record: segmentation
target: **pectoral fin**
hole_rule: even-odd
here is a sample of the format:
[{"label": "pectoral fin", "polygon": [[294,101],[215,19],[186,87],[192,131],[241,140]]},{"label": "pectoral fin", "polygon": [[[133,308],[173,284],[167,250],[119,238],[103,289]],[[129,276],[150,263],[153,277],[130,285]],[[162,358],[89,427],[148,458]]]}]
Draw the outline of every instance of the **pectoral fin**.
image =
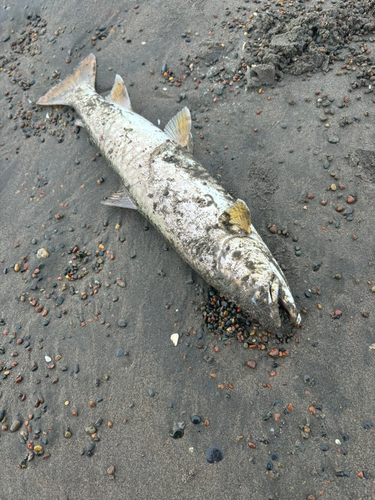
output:
[{"label": "pectoral fin", "polygon": [[103,204],[109,206],[113,206],[137,210],[137,208],[133,201],[132,201],[128,192],[125,188],[122,188],[122,189],[117,192],[116,192],[106,200],[100,202]]},{"label": "pectoral fin", "polygon": [[191,124],[191,117],[189,109],[185,107],[168,122],[164,130],[165,133],[169,136],[171,140],[180,145],[187,148],[188,151],[192,151],[193,143],[192,145]]},{"label": "pectoral fin", "polygon": [[112,88],[111,92],[107,97],[106,95],[106,100],[110,101],[123,107],[128,110],[132,110],[130,99],[125,85],[123,79],[118,75],[116,75],[114,84]]}]

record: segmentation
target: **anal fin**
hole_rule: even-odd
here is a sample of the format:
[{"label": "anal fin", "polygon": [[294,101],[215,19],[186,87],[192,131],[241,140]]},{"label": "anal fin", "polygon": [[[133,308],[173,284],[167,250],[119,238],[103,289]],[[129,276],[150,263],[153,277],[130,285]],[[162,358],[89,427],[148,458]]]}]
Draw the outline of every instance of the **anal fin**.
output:
[{"label": "anal fin", "polygon": [[129,193],[124,187],[117,192],[113,193],[114,194],[107,199],[108,200],[101,201],[101,203],[108,206],[112,206],[131,209],[137,210],[137,207],[131,199]]},{"label": "anal fin", "polygon": [[112,88],[111,93],[105,99],[109,101],[119,105],[128,110],[132,110],[130,99],[125,85],[123,79],[118,75],[116,75],[114,84]]},{"label": "anal fin", "polygon": [[164,131],[169,137],[172,140],[176,143],[184,147],[187,147],[188,151],[192,151],[191,119],[190,110],[186,107],[185,107],[168,122],[164,130]]}]

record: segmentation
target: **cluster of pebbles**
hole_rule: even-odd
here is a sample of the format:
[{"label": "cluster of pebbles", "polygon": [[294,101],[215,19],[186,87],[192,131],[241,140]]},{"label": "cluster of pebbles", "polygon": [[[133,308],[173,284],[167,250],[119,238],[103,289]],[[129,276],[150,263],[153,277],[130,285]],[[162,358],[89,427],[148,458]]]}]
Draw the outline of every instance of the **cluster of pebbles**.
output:
[{"label": "cluster of pebbles", "polygon": [[[262,351],[268,342],[271,334],[263,330],[249,315],[245,313],[232,302],[228,300],[213,289],[208,290],[208,300],[201,303],[200,309],[203,322],[211,334],[217,336],[225,345],[235,339],[246,348],[256,345]],[[280,342],[287,342],[289,338],[294,337],[294,331],[286,333],[281,330],[276,333],[276,339]]]}]

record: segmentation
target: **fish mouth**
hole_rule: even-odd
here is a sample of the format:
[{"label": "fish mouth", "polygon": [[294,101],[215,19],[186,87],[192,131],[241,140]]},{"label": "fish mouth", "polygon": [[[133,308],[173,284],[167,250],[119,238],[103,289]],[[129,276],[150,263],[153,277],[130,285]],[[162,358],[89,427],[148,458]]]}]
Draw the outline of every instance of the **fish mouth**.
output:
[{"label": "fish mouth", "polygon": [[281,320],[280,313],[284,312],[287,316],[290,323],[294,324],[298,324],[300,321],[300,315],[297,313],[295,304],[291,302],[287,299],[283,289],[283,285],[280,283],[279,279],[275,276],[271,281],[269,287],[269,296],[271,308],[274,308],[275,314],[277,314],[279,318],[277,319]]},{"label": "fish mouth", "polygon": [[290,303],[287,299],[282,297],[283,296],[279,296],[278,299],[278,303],[280,310],[285,312],[287,316],[290,323],[296,325],[300,324],[301,320],[300,314],[297,313],[296,307],[294,303]]}]

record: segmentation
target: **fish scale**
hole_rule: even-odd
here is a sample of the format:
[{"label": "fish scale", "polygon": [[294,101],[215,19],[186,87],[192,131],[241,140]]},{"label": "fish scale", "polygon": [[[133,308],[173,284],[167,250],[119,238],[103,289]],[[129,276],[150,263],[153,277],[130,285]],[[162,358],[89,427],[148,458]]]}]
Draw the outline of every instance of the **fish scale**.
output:
[{"label": "fish scale", "polygon": [[95,58],[92,54],[81,62],[72,75],[52,89],[37,102],[43,105],[65,104],[74,107],[85,127],[108,163],[119,176],[125,189],[114,195],[105,204],[138,209],[140,213],[158,229],[179,254],[207,283],[232,300],[268,330],[275,331],[281,327],[280,307],[286,311],[291,324],[298,324],[300,320],[291,291],[278,264],[250,221],[250,214],[246,203],[231,196],[188,151],[184,146],[191,147],[191,122],[189,110],[185,108],[172,119],[163,131],[132,110],[128,94],[122,79],[117,75],[110,95],[104,98],[95,91]]}]

